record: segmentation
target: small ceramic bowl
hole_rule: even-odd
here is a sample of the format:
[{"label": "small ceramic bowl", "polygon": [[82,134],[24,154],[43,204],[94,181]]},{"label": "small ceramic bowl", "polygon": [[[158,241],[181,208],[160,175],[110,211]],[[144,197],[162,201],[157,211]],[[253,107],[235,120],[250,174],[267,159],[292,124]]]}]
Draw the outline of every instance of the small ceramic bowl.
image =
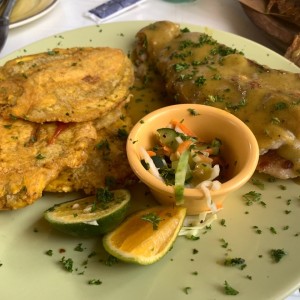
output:
[{"label": "small ceramic bowl", "polygon": [[[167,185],[148,172],[141,163],[140,154],[140,148],[151,149],[155,143],[155,133],[157,129],[167,126],[170,121],[174,119],[181,121],[194,132],[197,136],[202,138],[206,141],[210,141],[218,137],[222,142],[222,155],[225,159],[227,166],[227,181],[223,182],[220,189],[211,192],[212,201],[219,207],[222,207],[224,199],[232,192],[238,189],[248,181],[255,171],[258,162],[259,154],[259,149],[256,139],[251,131],[243,122],[233,115],[223,110],[199,104],[179,104],[162,108],[152,112],[141,119],[133,128],[129,135],[127,143],[127,154],[130,166],[138,178],[149,187],[153,195],[159,203],[166,205],[175,204],[174,186]],[[207,204],[206,198],[200,189],[192,188],[185,188],[184,193],[184,205],[187,209],[187,215],[195,215],[201,212],[210,210]]]}]

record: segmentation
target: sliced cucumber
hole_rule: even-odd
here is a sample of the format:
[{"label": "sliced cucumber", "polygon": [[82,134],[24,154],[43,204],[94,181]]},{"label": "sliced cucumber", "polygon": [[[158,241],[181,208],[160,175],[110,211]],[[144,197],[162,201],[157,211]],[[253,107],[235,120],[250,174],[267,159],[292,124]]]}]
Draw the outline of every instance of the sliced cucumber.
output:
[{"label": "sliced cucumber", "polygon": [[115,228],[123,221],[127,214],[130,200],[131,197],[129,191],[124,189],[121,189],[108,192],[110,197],[105,197],[101,198],[100,194],[79,199],[57,204],[45,211],[44,218],[55,228],[60,231],[74,236],[85,237],[99,236],[111,231]]},{"label": "sliced cucumber", "polygon": [[179,205],[184,203],[184,199],[183,197],[184,193],[184,189],[186,177],[187,172],[189,168],[188,162],[190,154],[189,150],[185,150],[181,155],[179,159],[175,174],[175,194],[176,204]]}]

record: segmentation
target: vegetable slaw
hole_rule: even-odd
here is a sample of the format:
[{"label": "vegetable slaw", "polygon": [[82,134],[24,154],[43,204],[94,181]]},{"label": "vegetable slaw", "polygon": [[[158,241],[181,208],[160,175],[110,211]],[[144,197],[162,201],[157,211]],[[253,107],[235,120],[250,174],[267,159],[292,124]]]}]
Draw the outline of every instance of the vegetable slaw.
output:
[{"label": "vegetable slaw", "polygon": [[156,141],[151,149],[140,148],[140,158],[143,165],[150,173],[165,184],[174,186],[176,205],[184,204],[184,188],[193,188],[200,189],[203,193],[211,212],[215,213],[217,208],[211,197],[210,191],[220,189],[221,185],[220,181],[218,180],[223,162],[220,154],[220,150],[222,143],[219,139],[215,138],[211,141],[204,141],[190,130],[182,121],[171,120],[166,127],[160,128],[155,132]]}]

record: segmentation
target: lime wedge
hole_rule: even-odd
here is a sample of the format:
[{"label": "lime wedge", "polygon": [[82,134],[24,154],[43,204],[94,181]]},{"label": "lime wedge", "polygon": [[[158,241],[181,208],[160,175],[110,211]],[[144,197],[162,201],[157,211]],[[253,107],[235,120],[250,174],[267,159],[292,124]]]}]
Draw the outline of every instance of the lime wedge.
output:
[{"label": "lime wedge", "polygon": [[128,190],[122,189],[106,192],[106,197],[102,197],[99,193],[97,195],[75,200],[69,201],[55,205],[44,212],[44,218],[55,228],[60,231],[74,236],[85,237],[89,237],[102,235],[112,230],[123,221],[127,214],[128,209],[131,196]]},{"label": "lime wedge", "polygon": [[152,264],[162,258],[169,250],[172,246],[176,238],[181,227],[186,214],[186,208],[178,206],[156,206],[138,212],[131,215],[110,233],[106,234],[103,238],[103,245],[106,251],[115,257],[123,261],[144,265]]}]

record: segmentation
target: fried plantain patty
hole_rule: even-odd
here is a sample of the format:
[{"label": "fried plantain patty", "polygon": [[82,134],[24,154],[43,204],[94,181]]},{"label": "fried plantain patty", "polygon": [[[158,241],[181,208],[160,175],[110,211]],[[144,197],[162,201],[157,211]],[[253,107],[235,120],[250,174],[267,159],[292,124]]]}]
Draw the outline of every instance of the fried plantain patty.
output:
[{"label": "fried plantain patty", "polygon": [[126,152],[126,144],[127,134],[132,126],[130,118],[126,114],[125,110],[116,110],[111,118],[115,118],[114,122],[108,126],[103,127],[103,120],[99,119],[94,121],[94,125],[97,129],[97,138],[95,143],[91,144],[88,150],[88,159],[80,168],[68,168],[62,171],[57,178],[48,184],[45,190],[51,192],[67,192],[83,190],[88,194],[94,194],[97,188],[106,187],[114,188],[123,187],[132,182],[135,178],[128,163]]},{"label": "fried plantain patty", "polygon": [[46,185],[55,178],[65,167],[75,168],[80,167],[87,159],[87,150],[90,144],[95,141],[97,134],[92,122],[74,123],[64,124],[56,122],[41,124],[34,123],[21,120],[5,120],[0,117],[0,209],[17,209],[31,204],[43,195],[42,193]]},{"label": "fried plantain patty", "polygon": [[134,77],[132,64],[122,50],[106,47],[98,48],[81,48],[55,49],[49,52],[20,57],[7,62],[0,70],[0,112],[5,119],[12,116],[39,123],[54,121],[69,122],[82,122],[97,119],[111,111],[129,96],[129,88],[133,83]]}]

